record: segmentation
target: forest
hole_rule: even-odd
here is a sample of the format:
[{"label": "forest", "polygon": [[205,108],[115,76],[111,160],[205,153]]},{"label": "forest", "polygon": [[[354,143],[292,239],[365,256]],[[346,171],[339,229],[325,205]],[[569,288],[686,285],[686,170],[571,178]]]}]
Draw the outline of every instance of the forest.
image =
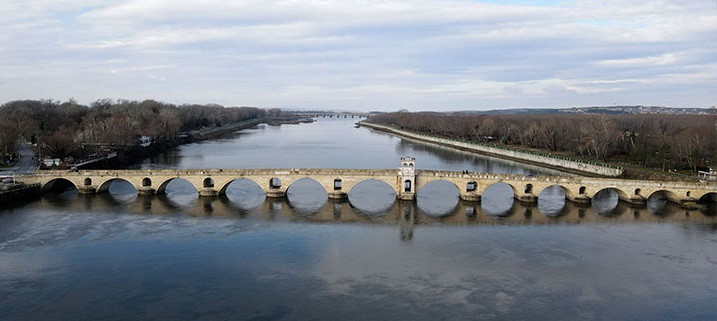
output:
[{"label": "forest", "polygon": [[707,115],[641,114],[635,115],[593,114],[518,114],[486,115],[446,114],[431,112],[396,112],[371,116],[370,121],[378,124],[389,125],[408,130],[450,138],[481,143],[495,144],[566,155],[618,164],[624,164],[665,171],[681,170],[693,173],[698,170],[705,170],[717,163],[717,112],[710,108]]},{"label": "forest", "polygon": [[206,127],[219,126],[256,118],[263,119],[268,114],[281,112],[275,109],[267,110],[250,107],[224,107],[220,105],[176,105],[150,100],[138,101],[102,99],[87,105],[82,105],[71,99],[64,102],[49,100],[21,100],[8,102],[0,106],[0,154],[4,161],[11,159],[18,141],[22,138],[37,145],[41,154],[63,159],[70,157],[81,158],[93,152],[99,147],[119,150],[136,146],[139,135],[148,135],[157,144],[175,144],[179,134]]}]

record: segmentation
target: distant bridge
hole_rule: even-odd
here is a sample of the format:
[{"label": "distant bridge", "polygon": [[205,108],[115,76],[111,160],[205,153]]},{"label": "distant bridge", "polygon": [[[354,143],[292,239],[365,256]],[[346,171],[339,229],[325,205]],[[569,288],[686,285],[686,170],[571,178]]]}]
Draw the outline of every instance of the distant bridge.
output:
[{"label": "distant bridge", "polygon": [[17,178],[27,183],[40,183],[42,190],[52,189],[55,184],[62,181],[72,183],[80,193],[87,194],[106,192],[113,181],[122,180],[129,182],[143,195],[163,194],[168,184],[175,179],[184,179],[193,185],[201,196],[215,196],[225,194],[229,184],[236,180],[245,179],[256,183],[268,197],[285,197],[287,189],[297,180],[306,178],[315,179],[326,191],[330,199],[345,199],[353,187],[362,181],[373,180],[384,182],[393,189],[399,200],[414,200],[417,191],[434,181],[447,181],[454,185],[463,201],[480,201],[484,190],[493,184],[504,183],[512,188],[515,199],[527,204],[537,203],[540,193],[548,187],[559,186],[564,192],[567,200],[577,203],[589,204],[597,193],[606,189],[615,189],[621,201],[637,205],[644,205],[650,196],[657,195],[685,208],[694,208],[698,202],[717,202],[717,182],[656,181],[554,176],[534,176],[449,171],[415,170],[414,159],[406,156],[399,169],[189,169],[165,170],[81,170],[76,172],[58,171],[41,171]]}]

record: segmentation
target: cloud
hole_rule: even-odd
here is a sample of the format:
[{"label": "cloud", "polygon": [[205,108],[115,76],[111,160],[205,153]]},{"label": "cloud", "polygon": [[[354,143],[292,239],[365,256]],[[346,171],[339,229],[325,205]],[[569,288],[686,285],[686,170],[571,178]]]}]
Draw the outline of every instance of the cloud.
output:
[{"label": "cloud", "polygon": [[[11,0],[3,4],[0,40],[0,97],[6,100],[48,97],[74,97],[85,103],[105,97],[154,98],[175,103],[212,101],[230,105],[337,107],[393,110],[397,108],[424,109],[439,105],[446,109],[488,109],[505,107],[619,104],[712,106],[717,96],[711,88],[717,87],[717,38],[717,5],[712,1],[600,1],[529,1],[506,4],[502,1],[420,0],[408,3],[373,0],[276,1],[172,0],[94,1]],[[145,81],[132,71],[143,71]]]}]

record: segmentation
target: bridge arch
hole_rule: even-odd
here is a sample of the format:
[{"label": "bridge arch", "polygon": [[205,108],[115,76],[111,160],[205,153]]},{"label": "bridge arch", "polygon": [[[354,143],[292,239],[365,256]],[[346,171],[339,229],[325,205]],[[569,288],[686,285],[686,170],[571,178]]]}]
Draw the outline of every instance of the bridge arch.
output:
[{"label": "bridge arch", "polygon": [[51,191],[64,190],[68,188],[74,187],[76,190],[80,191],[80,187],[74,182],[70,180],[65,178],[60,177],[58,178],[53,178],[41,184],[41,192],[47,192]]},{"label": "bridge arch", "polygon": [[[377,181],[383,183],[389,187],[397,195],[401,194],[399,190],[397,190],[396,182],[389,181],[389,180],[378,177],[374,177],[356,180],[357,179],[349,179],[349,177],[338,177],[342,179],[342,189],[348,194],[350,194],[354,187],[367,181]],[[401,188],[403,185],[401,183]]]},{"label": "bridge arch", "polygon": [[347,193],[349,204],[363,213],[374,215],[381,213],[391,208],[394,204],[398,195],[395,189],[395,187],[383,180],[377,179],[364,179],[352,185]]},{"label": "bridge arch", "polygon": [[245,177],[239,177],[227,181],[218,189],[219,195],[225,195],[231,184],[236,182],[239,183],[247,182],[246,183],[255,185],[257,187],[261,190],[263,191],[261,184],[257,181],[251,178]]},{"label": "bridge arch", "polygon": [[[662,199],[678,204],[680,203],[680,198],[677,194],[673,192],[668,190],[663,189],[661,190],[657,190],[651,193],[647,198],[649,199],[653,198]],[[689,192],[685,194],[690,194]]]},{"label": "bridge arch", "polygon": [[[416,190],[417,194],[421,192],[425,187],[436,183],[440,184],[444,184],[447,188],[448,184],[449,184],[454,187],[456,191],[457,191],[459,195],[461,191],[462,190],[460,186],[457,185],[454,181],[446,179],[439,179],[435,180],[431,180],[429,183],[423,184]],[[446,182],[444,183],[439,183],[441,182]]]},{"label": "bridge arch", "polygon": [[538,208],[540,212],[549,217],[558,217],[565,214],[566,201],[571,198],[568,195],[570,192],[568,188],[558,184],[554,184],[545,187],[538,191],[536,195],[538,196]]},{"label": "bridge arch", "polygon": [[158,194],[166,194],[166,189],[168,185],[172,182],[176,180],[180,180],[186,182],[190,185],[192,185],[197,193],[200,191],[196,188],[198,187],[190,181],[184,178],[178,177],[172,177],[161,182],[158,186],[156,192]]},{"label": "bridge arch", "polygon": [[247,178],[237,178],[228,181],[220,187],[218,194],[237,206],[242,209],[247,209],[254,208],[261,205],[266,200],[266,194],[259,184],[254,180]]},{"label": "bridge arch", "polygon": [[328,192],[325,186],[315,179],[308,177],[303,177],[290,182],[286,188],[286,201],[289,206],[294,209],[297,213],[310,215],[315,213],[321,209],[327,202],[328,196]]},{"label": "bridge arch", "polygon": [[139,190],[136,185],[132,182],[126,179],[118,177],[114,177],[106,180],[99,184],[96,190],[97,193],[101,193],[106,192],[108,191],[111,184],[116,181],[122,181],[126,182],[130,185],[136,190],[139,191]]},{"label": "bridge arch", "polygon": [[520,195],[519,191],[516,187],[516,185],[506,182],[500,181],[488,185],[483,189],[482,194],[485,194],[487,191],[490,195],[490,191],[495,189],[497,188],[512,192],[511,198],[516,198],[516,196]]},{"label": "bridge arch", "polygon": [[613,192],[617,194],[618,199],[623,201],[627,201],[631,198],[630,197],[625,191],[619,188],[615,187],[607,187],[600,189],[596,192],[594,196],[595,196],[601,193],[608,193]]},{"label": "bridge arch", "polygon": [[601,215],[613,216],[620,212],[621,201],[624,202],[630,202],[630,198],[628,194],[621,189],[614,187],[606,187],[598,190],[593,196],[590,205]]},{"label": "bridge arch", "polygon": [[317,192],[320,186],[320,190],[328,195],[329,191],[333,190],[334,189],[329,189],[316,179],[309,177],[304,177],[291,181],[287,187],[286,188],[287,194],[291,188],[294,187],[294,192],[301,185],[314,185],[314,187],[317,187]]},{"label": "bridge arch", "polygon": [[452,214],[458,206],[461,193],[461,189],[454,181],[442,179],[437,179],[421,186],[421,187],[416,193],[417,208],[431,217],[445,217]]},{"label": "bridge arch", "polygon": [[717,192],[708,192],[699,197],[698,202],[703,204],[708,203],[706,204],[713,203],[711,204],[717,203]]}]

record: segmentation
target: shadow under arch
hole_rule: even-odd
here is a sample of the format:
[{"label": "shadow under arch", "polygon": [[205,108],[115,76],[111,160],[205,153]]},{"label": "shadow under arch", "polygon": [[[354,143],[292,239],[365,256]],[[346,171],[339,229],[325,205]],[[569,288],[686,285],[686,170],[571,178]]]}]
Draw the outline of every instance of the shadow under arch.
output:
[{"label": "shadow under arch", "polygon": [[393,206],[396,201],[397,196],[394,188],[382,180],[370,179],[366,179],[352,186],[347,194],[350,206],[360,213],[371,217],[376,216],[383,216]]},{"label": "shadow under arch", "polygon": [[197,201],[199,192],[193,184],[184,178],[175,177],[162,182],[159,185],[156,192],[157,196],[162,196],[173,203],[178,207],[185,208],[192,207]]},{"label": "shadow under arch", "polygon": [[71,181],[64,178],[54,178],[45,183],[41,187],[41,192],[44,193],[48,192],[52,192],[57,194],[70,191],[72,189],[79,192],[79,188]]},{"label": "shadow under arch", "polygon": [[299,215],[310,215],[315,213],[328,201],[328,193],[324,187],[319,182],[312,178],[306,177],[293,181],[286,189],[286,196],[287,204]]},{"label": "shadow under arch", "polygon": [[504,182],[499,182],[487,186],[483,191],[481,199],[481,206],[484,212],[485,213],[491,216],[509,216],[512,212],[514,208],[515,199],[517,192],[514,186]]},{"label": "shadow under arch", "polygon": [[699,197],[698,202],[698,203],[703,204],[717,204],[717,192],[709,192]]},{"label": "shadow under arch", "polygon": [[679,197],[674,192],[667,190],[657,190],[652,193],[647,197],[648,199],[653,198],[657,198],[661,200],[669,201],[675,203],[679,203]]},{"label": "shadow under arch", "polygon": [[[192,189],[194,194],[199,192],[193,184],[187,180],[183,178],[178,177],[174,177],[160,183],[156,190],[156,194],[166,194],[169,192],[178,192],[182,194],[186,194],[190,191],[189,186],[191,186],[191,191]],[[168,186],[172,185],[180,183],[182,187],[180,188],[167,190]]]},{"label": "shadow under arch", "polygon": [[459,202],[460,188],[455,183],[445,180],[436,180],[430,182],[419,189],[416,194],[416,205],[417,209],[426,215],[432,217],[446,217],[454,214]]},{"label": "shadow under arch", "polygon": [[701,196],[698,200],[698,204],[702,205],[699,210],[702,213],[707,216],[717,216],[717,193],[711,192],[712,193],[707,193]]},{"label": "shadow under arch", "polygon": [[670,191],[666,190],[657,190],[649,195],[646,200],[646,206],[649,212],[654,215],[661,216],[669,216],[673,211],[675,207],[674,204],[679,204],[679,200],[678,196],[674,193]]},{"label": "shadow under arch", "polygon": [[224,199],[234,205],[239,209],[246,210],[258,207],[264,202],[266,196],[263,190],[257,182],[253,180],[245,178],[238,178],[228,182],[221,187],[218,194]]},{"label": "shadow under arch", "polygon": [[116,182],[124,182],[123,185],[131,186],[134,190],[136,194],[138,192],[135,186],[130,182],[129,181],[122,178],[110,178],[110,179],[103,181],[97,188],[96,192],[99,193],[103,193],[108,192],[110,191],[110,187]]},{"label": "shadow under arch", "polygon": [[591,201],[591,204],[598,214],[603,215],[618,215],[616,211],[621,200],[625,200],[629,199],[628,194],[621,190],[617,188],[612,187],[608,187],[600,190],[595,193]]}]

